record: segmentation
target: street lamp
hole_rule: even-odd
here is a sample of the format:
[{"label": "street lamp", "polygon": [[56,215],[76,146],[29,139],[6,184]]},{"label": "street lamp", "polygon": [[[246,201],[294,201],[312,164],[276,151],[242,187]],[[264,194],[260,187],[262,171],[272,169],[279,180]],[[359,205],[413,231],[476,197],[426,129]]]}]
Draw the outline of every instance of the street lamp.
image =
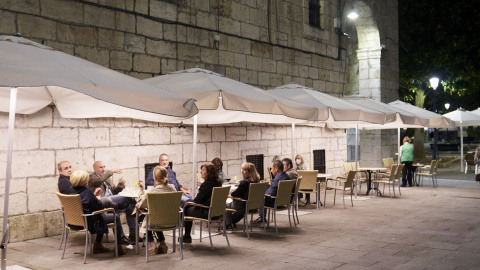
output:
[{"label": "street lamp", "polygon": [[[450,104],[449,103],[445,103],[444,105],[447,112],[448,112],[449,108],[450,108]],[[445,139],[448,143],[448,127],[446,130],[446,137],[445,135],[446,138]]]},{"label": "street lamp", "polygon": [[[437,113],[436,102],[436,90],[438,86],[439,82],[439,78],[435,77],[433,77],[429,79],[430,83],[430,84],[434,91],[434,96],[433,94],[434,100],[434,112]],[[437,160],[438,158],[438,145],[437,130],[438,129],[434,128],[434,144],[433,155],[432,159]]]}]

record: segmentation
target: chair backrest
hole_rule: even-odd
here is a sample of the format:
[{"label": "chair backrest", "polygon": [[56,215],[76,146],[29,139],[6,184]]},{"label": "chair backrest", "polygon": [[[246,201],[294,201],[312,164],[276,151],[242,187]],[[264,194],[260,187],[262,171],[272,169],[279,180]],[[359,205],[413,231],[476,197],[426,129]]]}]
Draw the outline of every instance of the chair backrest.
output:
[{"label": "chair backrest", "polygon": [[344,162],[343,164],[345,172],[345,174],[348,174],[349,171],[353,170],[352,163],[350,162]]},{"label": "chair backrest", "polygon": [[82,205],[80,195],[77,194],[73,195],[67,195],[56,192],[57,195],[62,205],[63,211],[64,211],[65,219],[66,224],[85,227],[85,221],[83,215],[84,214]]},{"label": "chair backrest", "polygon": [[150,227],[170,227],[175,226],[178,222],[179,212],[179,208],[183,191],[181,192],[150,193],[147,193],[148,217],[148,222]]},{"label": "chair backrest", "polygon": [[394,163],[394,159],[392,158],[385,158],[383,159],[382,160],[385,168],[386,167],[387,169],[391,169]]},{"label": "chair backrest", "polygon": [[345,184],[345,188],[352,188],[356,173],[358,172],[354,170],[353,170],[351,171],[347,174],[347,178]]},{"label": "chair backrest", "polygon": [[[438,159],[435,164],[434,172],[436,173],[437,170],[440,162],[441,162],[441,159]],[[474,163],[470,165],[476,165]]]},{"label": "chair backrest", "polygon": [[266,190],[268,189],[268,185],[267,181],[262,183],[251,183],[249,189],[248,201],[246,210],[247,212],[250,210],[255,209],[262,208],[264,204],[264,199]]},{"label": "chair backrest", "polygon": [[303,171],[299,171],[297,172],[300,178],[301,176],[302,178],[302,180],[299,187],[300,190],[311,190],[316,191],[316,184],[317,180],[318,170],[307,170],[309,171],[304,170]]},{"label": "chair backrest", "polygon": [[465,155],[465,161],[467,164],[468,165],[475,165],[474,160],[474,154],[469,154]]},{"label": "chair backrest", "polygon": [[398,178],[402,175],[402,171],[404,164],[400,164],[402,165],[392,165],[391,168],[391,173],[389,179],[389,181],[393,181]]},{"label": "chair backrest", "polygon": [[294,180],[285,180],[279,181],[276,202],[277,206],[286,205],[290,204],[291,200],[291,193],[294,186],[296,182],[295,178]]},{"label": "chair backrest", "polygon": [[435,169],[435,167],[437,160],[432,160],[430,166],[429,170],[430,169],[429,173],[432,174],[433,174],[433,173]]},{"label": "chair backrest", "polygon": [[210,217],[216,217],[221,216],[225,213],[226,205],[226,201],[228,197],[230,188],[230,186],[227,186],[223,187],[217,187],[213,188],[213,189],[210,206]]},{"label": "chair backrest", "polygon": [[304,177],[300,176],[296,179],[296,184],[295,182],[293,193],[294,193],[294,197],[298,196],[298,192],[303,178]]}]

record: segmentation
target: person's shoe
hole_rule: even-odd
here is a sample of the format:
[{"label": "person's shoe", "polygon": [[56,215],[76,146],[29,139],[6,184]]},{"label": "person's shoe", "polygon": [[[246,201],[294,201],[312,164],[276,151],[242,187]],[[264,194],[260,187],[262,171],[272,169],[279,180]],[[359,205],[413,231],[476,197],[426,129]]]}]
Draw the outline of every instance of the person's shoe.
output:
[{"label": "person's shoe", "polygon": [[167,254],[168,250],[168,246],[166,245],[159,245],[157,248],[157,254]]},{"label": "person's shoe", "polygon": [[[251,222],[252,224],[256,224],[264,222],[264,218],[260,217],[257,218],[257,219]],[[266,219],[265,218],[265,223],[267,223]]]},{"label": "person's shoe", "polygon": [[148,252],[150,255],[157,254],[157,248],[155,242],[151,242],[149,243]]},{"label": "person's shoe", "polygon": [[[231,224],[227,224],[226,226],[225,224],[226,231],[233,231],[233,225]],[[223,231],[223,227],[219,228]]]},{"label": "person's shoe", "polygon": [[97,254],[107,252],[111,250],[109,248],[105,248],[102,243],[94,242],[93,249],[93,254]]},{"label": "person's shoe", "polygon": [[122,245],[118,244],[120,245],[117,245],[118,252],[118,256],[120,256],[126,254],[126,250],[124,249]]},{"label": "person's shoe", "polygon": [[[136,235],[135,233],[130,233],[128,237],[128,240],[132,242],[134,245],[135,241]],[[143,242],[144,238],[140,237],[139,238],[139,243]]]},{"label": "person's shoe", "polygon": [[183,243],[192,243],[192,239],[191,236],[187,235],[184,235],[183,238]]},{"label": "person's shoe", "polygon": [[128,238],[125,237],[121,239],[120,244],[131,245],[135,245],[135,241],[132,241]]}]

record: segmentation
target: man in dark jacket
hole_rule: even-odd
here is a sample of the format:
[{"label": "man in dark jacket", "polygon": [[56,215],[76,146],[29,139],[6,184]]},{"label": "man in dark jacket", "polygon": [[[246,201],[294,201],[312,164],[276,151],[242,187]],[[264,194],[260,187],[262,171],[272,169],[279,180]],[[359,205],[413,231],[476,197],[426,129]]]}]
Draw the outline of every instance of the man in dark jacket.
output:
[{"label": "man in dark jacket", "polygon": [[[264,205],[270,207],[274,207],[275,199],[270,197],[273,196],[277,196],[277,193],[279,181],[286,180],[290,180],[290,178],[286,172],[284,172],[284,168],[283,164],[281,160],[276,160],[272,162],[271,168],[271,172],[274,176],[274,179],[272,181],[271,186],[267,189],[266,194],[265,201]],[[263,220],[267,221],[265,217],[266,212],[265,208],[264,211],[259,213],[259,217],[254,221],[251,223],[259,223],[263,222]]]}]

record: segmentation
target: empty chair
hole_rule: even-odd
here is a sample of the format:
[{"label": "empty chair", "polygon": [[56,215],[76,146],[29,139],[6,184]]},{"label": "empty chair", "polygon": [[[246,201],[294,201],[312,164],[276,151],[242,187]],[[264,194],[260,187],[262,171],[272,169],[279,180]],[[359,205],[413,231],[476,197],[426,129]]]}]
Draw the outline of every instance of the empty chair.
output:
[{"label": "empty chair", "polygon": [[420,169],[420,172],[417,172],[416,177],[417,175],[417,183],[420,183],[420,185],[423,185],[423,179],[426,175],[428,177],[432,180],[432,184],[434,187],[436,186],[434,176],[434,172],[435,168],[436,160],[432,160],[430,165],[428,166],[418,168],[417,170]]},{"label": "empty chair", "polygon": [[[348,173],[347,178],[346,180],[342,179],[327,179],[327,182],[325,186],[325,190],[324,207],[326,204],[326,191],[329,190],[334,190],[334,203],[335,205],[336,192],[337,190],[342,191],[343,191],[343,200],[344,208],[346,208],[345,205],[345,192],[350,190],[352,208],[353,206],[353,183],[355,176],[357,172],[352,170]],[[333,186],[328,187],[328,181],[334,181],[335,185]]]},{"label": "empty chair", "polygon": [[[302,178],[302,176],[301,176],[297,178],[296,181],[292,195],[292,211],[293,219],[295,227],[296,227],[297,222],[299,225],[298,212],[298,192],[301,184]],[[296,220],[295,218],[296,216]]]},{"label": "empty chair", "polygon": [[465,160],[464,158],[465,164],[465,175],[468,171],[469,167],[473,167],[471,168],[475,169],[475,165],[476,165],[474,161],[474,154],[468,154],[466,155],[465,156]]},{"label": "empty chair", "polygon": [[389,178],[383,178],[374,180],[373,182],[379,184],[383,184],[383,194],[384,192],[385,186],[388,185],[388,188],[390,197],[392,197],[392,193],[390,188],[392,187],[393,191],[393,195],[395,198],[395,186],[397,171],[397,165],[393,165],[390,169],[390,173],[388,177]]},{"label": "empty chair", "polygon": [[275,200],[273,207],[265,206],[268,211],[268,226],[270,221],[270,214],[273,209],[273,213],[275,228],[278,236],[278,229],[277,225],[276,212],[282,210],[288,210],[288,216],[290,225],[290,229],[293,230],[290,217],[291,198],[291,194],[296,181],[297,180],[281,180],[278,184],[277,196],[272,196]]},{"label": "empty chair", "polygon": [[319,208],[320,194],[320,190],[317,184],[317,180],[318,170],[311,170],[307,171],[303,170],[304,171],[298,171],[299,178],[300,177],[302,177],[301,184],[300,182],[298,193],[304,194],[305,197],[306,195],[307,194],[315,194],[317,210]]},{"label": "empty chair", "polygon": [[441,159],[439,159],[435,162],[435,166],[433,172],[433,178],[435,182],[435,186],[438,187],[437,174],[437,170],[439,166],[439,164],[441,161]]}]

